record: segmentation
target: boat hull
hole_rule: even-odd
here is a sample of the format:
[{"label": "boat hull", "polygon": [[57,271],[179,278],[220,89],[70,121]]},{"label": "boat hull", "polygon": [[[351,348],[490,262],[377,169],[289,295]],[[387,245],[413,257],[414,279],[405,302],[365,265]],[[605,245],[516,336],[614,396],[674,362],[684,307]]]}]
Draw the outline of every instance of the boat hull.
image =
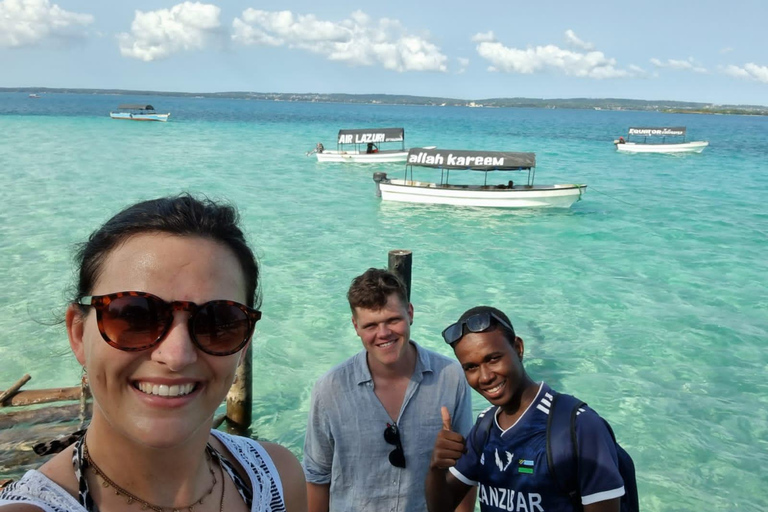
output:
[{"label": "boat hull", "polygon": [[117,119],[139,121],[152,121],[167,122],[170,113],[166,114],[133,114],[124,112],[120,112],[116,113],[111,112],[109,116],[113,119]]},{"label": "boat hull", "polygon": [[461,206],[508,208],[567,208],[580,199],[586,189],[586,185],[572,184],[540,185],[531,186],[517,185],[511,188],[472,186],[442,185],[426,182],[398,180],[385,180],[378,184],[382,199],[386,201],[428,204],[441,204]]},{"label": "boat hull", "polygon": [[380,163],[405,162],[408,154],[408,150],[385,150],[374,153],[359,152],[354,150],[348,151],[325,150],[321,153],[316,153],[318,162],[351,163]]},{"label": "boat hull", "polygon": [[628,153],[665,153],[669,154],[674,153],[701,153],[709,143],[705,141],[693,141],[693,142],[670,144],[641,144],[630,142],[622,143],[614,142],[618,151]]}]

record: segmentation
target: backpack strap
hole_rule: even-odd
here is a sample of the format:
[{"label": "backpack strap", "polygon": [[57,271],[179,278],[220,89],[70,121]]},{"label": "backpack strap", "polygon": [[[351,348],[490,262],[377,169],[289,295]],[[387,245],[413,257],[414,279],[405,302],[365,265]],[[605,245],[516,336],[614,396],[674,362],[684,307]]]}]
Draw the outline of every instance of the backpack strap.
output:
[{"label": "backpack strap", "polygon": [[472,445],[476,456],[479,458],[483,451],[484,447],[488,440],[491,428],[493,425],[498,407],[497,406],[493,406],[486,409],[478,418],[472,441],[473,441]]},{"label": "backpack strap", "polygon": [[555,393],[551,404],[547,422],[546,445],[547,461],[551,477],[564,494],[568,495],[574,503],[580,504],[578,473],[579,468],[578,445],[575,426],[576,418],[579,408],[584,407],[586,403],[568,394]]}]

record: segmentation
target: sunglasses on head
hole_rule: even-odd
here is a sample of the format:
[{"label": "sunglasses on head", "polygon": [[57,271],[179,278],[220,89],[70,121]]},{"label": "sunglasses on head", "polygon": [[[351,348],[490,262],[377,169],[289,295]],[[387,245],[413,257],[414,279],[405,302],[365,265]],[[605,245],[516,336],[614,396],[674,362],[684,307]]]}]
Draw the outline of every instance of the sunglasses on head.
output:
[{"label": "sunglasses on head", "polygon": [[156,296],[145,292],[127,291],[105,295],[81,297],[76,303],[83,306],[90,306],[96,309],[98,328],[104,340],[113,347],[125,351],[139,351],[151,348],[159,344],[167,334],[172,324],[174,311],[189,311],[188,330],[193,343],[201,350],[211,355],[222,356],[234,354],[243,348],[251,337],[256,323],[261,317],[261,312],[239,303],[228,300],[213,300],[200,305],[187,301],[167,302]]},{"label": "sunglasses on head", "polygon": [[493,325],[492,320],[511,332],[514,339],[516,333],[510,324],[492,312],[486,311],[472,315],[465,319],[450,325],[442,333],[443,338],[447,344],[452,345],[461,339],[463,336],[465,325],[469,332],[476,333],[487,331]]},{"label": "sunglasses on head", "polygon": [[405,468],[406,464],[405,457],[400,437],[399,430],[396,424],[389,424],[388,422],[384,432],[384,438],[387,443],[395,446],[395,448],[389,455],[389,461],[394,467]]}]

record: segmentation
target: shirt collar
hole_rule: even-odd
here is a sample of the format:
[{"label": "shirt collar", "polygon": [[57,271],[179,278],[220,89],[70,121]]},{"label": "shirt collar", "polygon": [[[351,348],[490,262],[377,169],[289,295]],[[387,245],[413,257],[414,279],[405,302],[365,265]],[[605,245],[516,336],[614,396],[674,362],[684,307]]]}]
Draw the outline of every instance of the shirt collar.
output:
[{"label": "shirt collar", "polygon": [[[413,374],[411,379],[421,383],[424,373],[432,373],[431,362],[425,350],[420,347],[417,343],[412,340],[409,342],[416,348],[417,354],[417,359]],[[354,377],[358,385],[373,381],[367,362],[367,352],[364,350],[355,355],[354,368]]]}]

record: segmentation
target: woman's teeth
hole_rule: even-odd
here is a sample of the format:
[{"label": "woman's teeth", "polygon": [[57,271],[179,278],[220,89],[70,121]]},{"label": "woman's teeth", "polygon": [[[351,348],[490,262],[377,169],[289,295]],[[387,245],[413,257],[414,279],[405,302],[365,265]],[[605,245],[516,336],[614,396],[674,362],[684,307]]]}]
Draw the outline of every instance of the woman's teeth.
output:
[{"label": "woman's teeth", "polygon": [[142,392],[147,394],[168,397],[175,397],[187,395],[193,391],[195,387],[194,383],[183,384],[179,385],[160,385],[148,383],[138,383],[136,387]]}]

